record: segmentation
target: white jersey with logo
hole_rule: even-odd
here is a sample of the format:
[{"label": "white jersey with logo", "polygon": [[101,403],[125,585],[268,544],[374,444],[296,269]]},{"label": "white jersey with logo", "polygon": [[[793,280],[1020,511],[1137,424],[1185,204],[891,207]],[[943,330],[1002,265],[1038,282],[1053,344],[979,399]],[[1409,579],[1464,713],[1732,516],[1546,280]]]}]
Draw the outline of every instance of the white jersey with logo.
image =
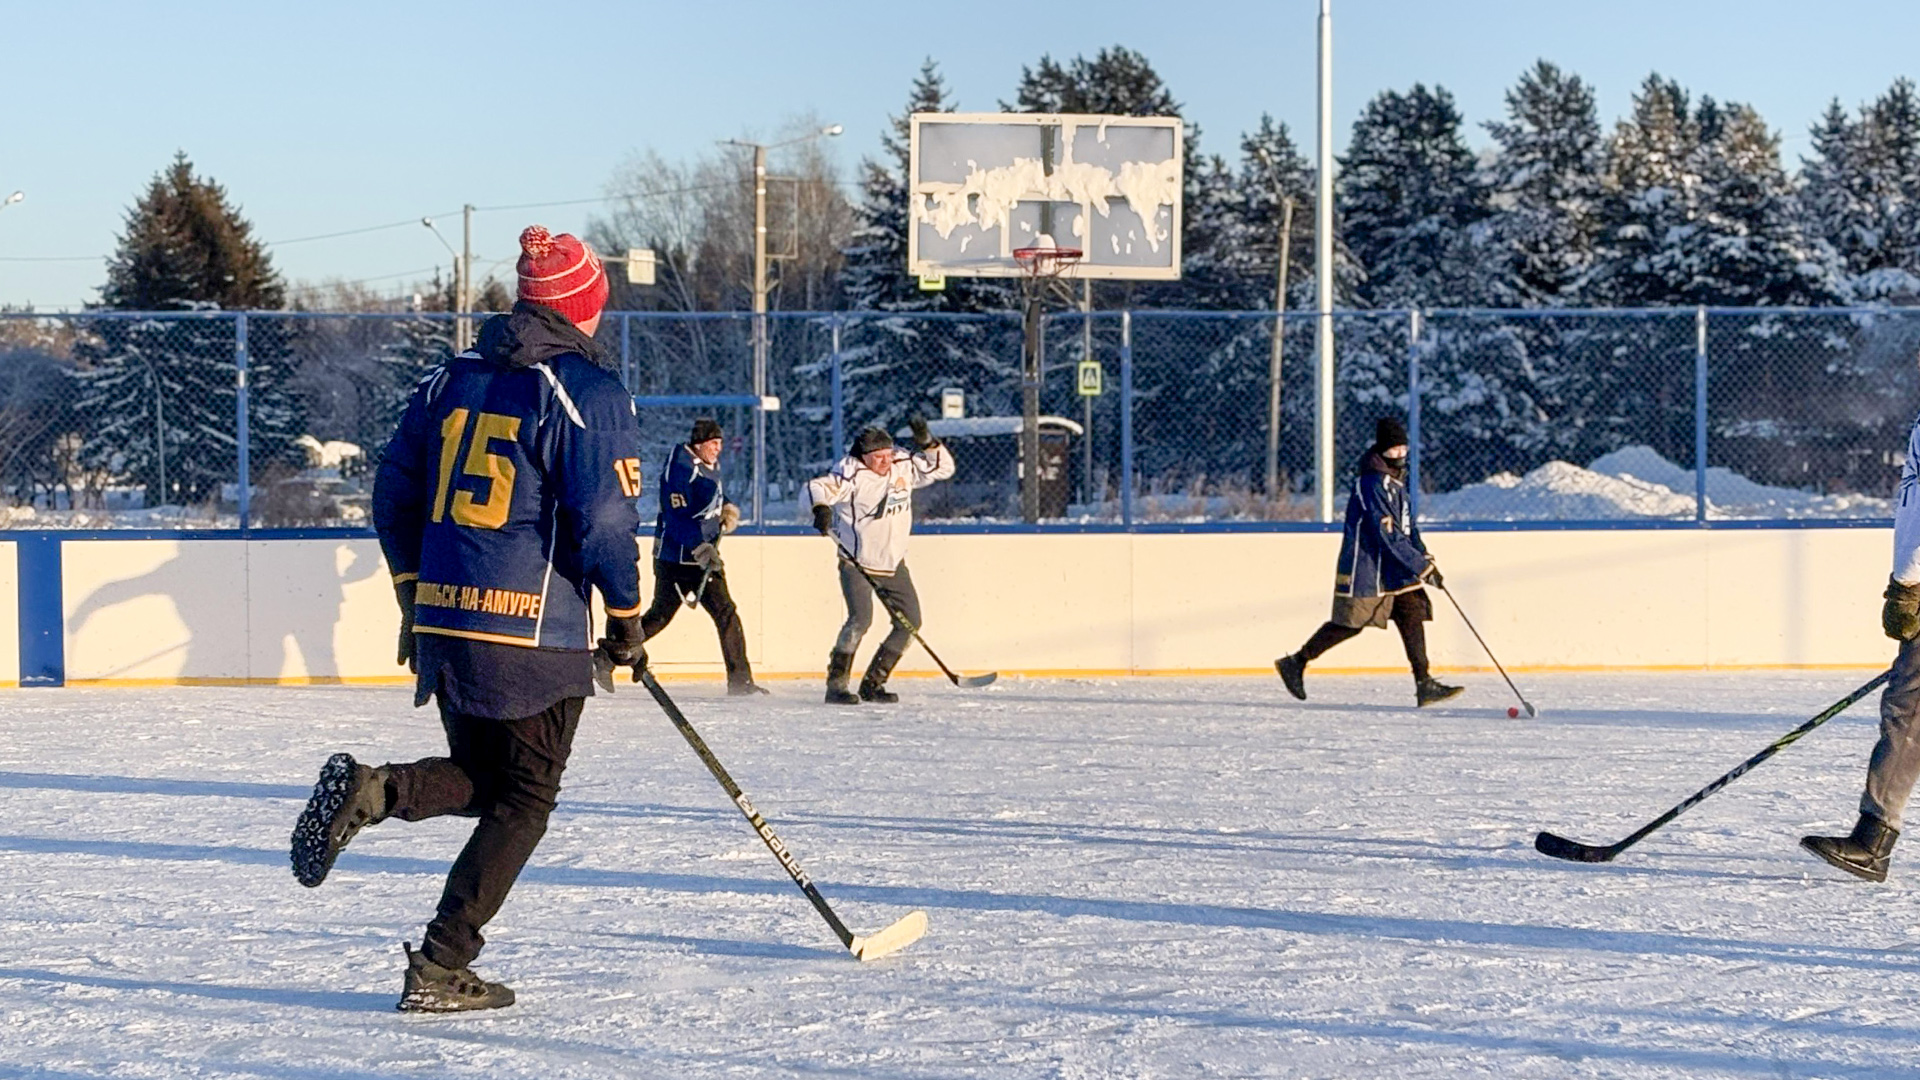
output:
[{"label": "white jersey with logo", "polygon": [[924,451],[914,453],[895,447],[892,469],[884,476],[871,470],[857,457],[847,456],[828,473],[808,481],[808,491],[812,504],[833,507],[832,536],[865,569],[878,574],[892,574],[905,558],[911,528],[913,491],[954,475],[954,457],[943,443]]},{"label": "white jersey with logo", "polygon": [[1920,473],[1915,472],[1920,466],[1920,417],[1910,432],[1896,500],[1894,538],[1893,579],[1904,584],[1920,584]]}]

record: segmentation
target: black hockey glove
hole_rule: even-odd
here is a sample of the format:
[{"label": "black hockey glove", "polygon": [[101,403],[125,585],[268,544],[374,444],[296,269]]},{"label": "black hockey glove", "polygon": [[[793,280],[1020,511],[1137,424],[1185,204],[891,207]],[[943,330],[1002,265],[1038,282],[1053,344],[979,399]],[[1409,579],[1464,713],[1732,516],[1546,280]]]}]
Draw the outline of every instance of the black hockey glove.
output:
[{"label": "black hockey glove", "polygon": [[822,536],[830,535],[833,515],[832,506],[824,504],[817,504],[812,508],[813,526]]},{"label": "black hockey glove", "polygon": [[625,667],[632,669],[632,681],[639,682],[640,674],[648,665],[648,658],[643,644],[644,638],[640,624],[640,618],[637,614],[626,616],[608,615],[606,622],[606,636],[599,640],[597,652],[613,668]]},{"label": "black hockey glove", "polygon": [[1887,637],[1899,641],[1911,641],[1920,636],[1920,585],[1904,584],[1891,578],[1884,594],[1885,602],[1882,612],[1882,627]]},{"label": "black hockey glove", "polygon": [[1445,586],[1443,576],[1436,562],[1430,560],[1424,576],[1425,581],[1433,586],[1444,590]]},{"label": "black hockey glove", "polygon": [[712,571],[721,569],[723,564],[715,543],[708,542],[697,546],[690,553],[693,562],[704,570]]},{"label": "black hockey glove", "polygon": [[395,591],[401,614],[396,663],[407,666],[410,671],[417,671],[414,628],[417,580],[395,581]]},{"label": "black hockey glove", "polygon": [[930,450],[940,445],[940,441],[932,435],[928,423],[924,417],[916,415],[909,418],[909,424],[916,447],[923,452]]}]

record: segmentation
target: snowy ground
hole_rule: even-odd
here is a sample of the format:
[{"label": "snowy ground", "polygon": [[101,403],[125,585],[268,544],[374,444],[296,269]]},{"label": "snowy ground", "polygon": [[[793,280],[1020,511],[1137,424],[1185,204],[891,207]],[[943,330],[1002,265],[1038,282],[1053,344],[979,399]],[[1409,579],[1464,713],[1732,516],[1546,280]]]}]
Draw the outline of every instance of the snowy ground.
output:
[{"label": "snowy ground", "polygon": [[0,695],[0,1075],[32,1077],[929,1077],[1920,1076],[1920,860],[1907,851],[1887,886],[1854,883],[1796,851],[1800,832],[1848,825],[1874,728],[1863,703],[1608,866],[1557,864],[1530,849],[1541,826],[1597,842],[1622,836],[1868,678],[1843,673],[1523,676],[1542,718],[1513,722],[1497,677],[1476,675],[1454,705],[1416,714],[1404,678],[1319,677],[1305,706],[1285,698],[1276,680],[1013,680],[973,693],[915,680],[897,709],[824,709],[812,684],[777,684],[772,700],[729,702],[713,684],[672,684],[696,724],[856,930],[871,930],[921,906],[932,931],[911,949],[870,965],[849,958],[644,693],[591,703],[559,814],[475,967],[516,986],[522,1003],[497,1014],[425,1019],[394,1014],[403,939],[418,935],[465,822],[387,823],[363,834],[320,890],[295,885],[284,854],[290,825],[326,752],[343,749],[376,761],[435,752],[437,724],[396,689],[27,690]]}]

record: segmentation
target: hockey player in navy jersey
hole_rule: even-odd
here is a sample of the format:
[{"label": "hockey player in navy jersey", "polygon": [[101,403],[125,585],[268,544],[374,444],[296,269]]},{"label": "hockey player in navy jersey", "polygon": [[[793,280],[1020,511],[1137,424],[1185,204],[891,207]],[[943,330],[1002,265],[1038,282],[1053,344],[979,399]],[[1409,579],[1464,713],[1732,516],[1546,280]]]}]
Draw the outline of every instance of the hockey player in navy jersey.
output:
[{"label": "hockey player in navy jersey", "polygon": [[722,537],[733,532],[739,522],[739,507],[725,499],[718,463],[725,439],[720,425],[708,417],[695,421],[687,442],[673,448],[658,485],[659,512],[654,533],[655,590],[652,603],[641,619],[643,638],[650,641],[670,623],[684,603],[699,602],[712,618],[719,636],[731,696],[768,693],[753,681],[741,621],[731,596],[717,545]]},{"label": "hockey player in navy jersey", "polygon": [[636,544],[639,434],[632,400],[615,377],[597,364],[593,335],[608,293],[605,271],[590,247],[535,225],[522,233],[518,300],[511,314],[487,319],[474,348],[453,358],[417,386],[378,467],[372,513],[402,612],[398,660],[417,671],[416,706],[436,698],[449,755],[371,768],[342,753],[329,758],[292,835],[294,876],[308,887],[321,884],[339,852],[361,828],[392,817],[410,821],[451,814],[479,819],[453,866],[419,950],[408,947],[401,1011],[447,1012],[502,1007],[515,1000],[509,987],[479,978],[468,967],[484,945],[481,930],[497,912],[546,828],[593,676],[589,592],[599,589],[608,615],[602,647],[622,666],[644,666]]},{"label": "hockey player in navy jersey", "polygon": [[[848,454],[831,472],[808,481],[814,527],[824,535],[830,535],[839,546],[839,579],[848,614],[830,655],[825,700],[828,704],[895,703],[898,699],[885,685],[921,619],[918,594],[906,563],[906,548],[912,525],[912,491],[953,476],[956,465],[951,451],[932,435],[925,421],[916,416],[911,423],[917,448],[913,453],[897,447],[887,431],[869,426],[857,436]],[[872,601],[875,590],[891,615],[892,628],[870,661],[856,694],[848,687],[855,651],[873,621]]]}]

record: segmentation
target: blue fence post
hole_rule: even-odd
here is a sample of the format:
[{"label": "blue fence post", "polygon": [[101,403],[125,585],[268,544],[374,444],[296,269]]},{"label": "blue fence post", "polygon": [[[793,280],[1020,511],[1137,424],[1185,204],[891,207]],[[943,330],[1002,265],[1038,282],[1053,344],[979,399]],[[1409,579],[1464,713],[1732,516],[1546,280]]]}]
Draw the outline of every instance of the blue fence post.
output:
[{"label": "blue fence post", "polygon": [[1121,515],[1123,525],[1130,528],[1133,523],[1134,462],[1131,310],[1121,311],[1120,383],[1121,393],[1120,412],[1121,470]]},{"label": "blue fence post", "polygon": [[1696,523],[1704,523],[1707,519],[1707,411],[1708,363],[1707,308],[1703,305],[1696,309],[1695,402],[1694,446],[1696,461]]},{"label": "blue fence post", "polygon": [[1418,520],[1420,505],[1421,417],[1419,374],[1419,341],[1422,331],[1422,313],[1417,309],[1409,311],[1408,362],[1408,404],[1409,466],[1408,487],[1411,516]]},{"label": "blue fence post", "polygon": [[244,534],[250,527],[250,446],[248,364],[248,316],[244,311],[236,314],[234,351],[235,367],[238,492],[237,496],[239,527]]},{"label": "blue fence post", "polygon": [[833,460],[847,444],[845,435],[844,392],[842,377],[842,318],[836,314],[830,317],[830,378],[831,442],[828,460]]}]

